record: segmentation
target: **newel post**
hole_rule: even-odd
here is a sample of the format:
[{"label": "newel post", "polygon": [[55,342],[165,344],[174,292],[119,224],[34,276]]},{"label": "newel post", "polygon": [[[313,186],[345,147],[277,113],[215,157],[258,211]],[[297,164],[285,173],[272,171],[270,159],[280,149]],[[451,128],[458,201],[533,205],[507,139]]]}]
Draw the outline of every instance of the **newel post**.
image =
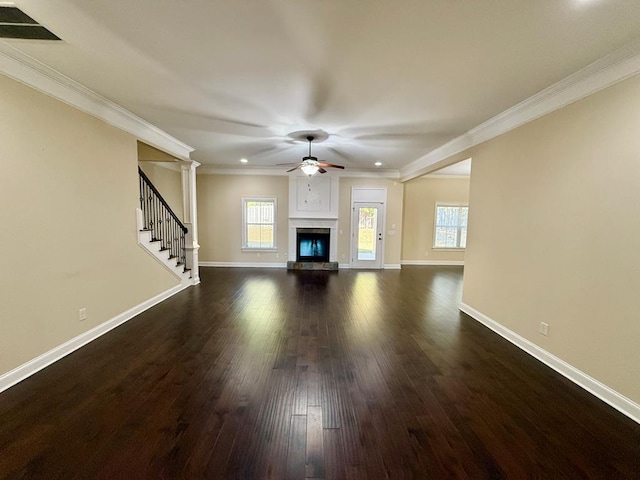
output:
[{"label": "newel post", "polygon": [[191,270],[192,281],[194,285],[200,283],[198,263],[198,252],[199,248],[198,239],[197,206],[196,183],[196,168],[201,164],[193,160],[181,161],[182,184],[184,223],[188,230],[185,240],[186,248],[186,267]]}]

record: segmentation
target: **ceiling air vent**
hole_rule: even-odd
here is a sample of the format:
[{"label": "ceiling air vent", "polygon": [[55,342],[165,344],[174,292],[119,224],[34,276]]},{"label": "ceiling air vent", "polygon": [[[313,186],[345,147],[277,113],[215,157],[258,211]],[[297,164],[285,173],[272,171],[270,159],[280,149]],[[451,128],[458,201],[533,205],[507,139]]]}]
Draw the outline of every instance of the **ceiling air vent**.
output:
[{"label": "ceiling air vent", "polygon": [[0,38],[26,39],[47,40],[60,40],[60,38],[34,20],[19,9],[11,6],[0,6]]}]

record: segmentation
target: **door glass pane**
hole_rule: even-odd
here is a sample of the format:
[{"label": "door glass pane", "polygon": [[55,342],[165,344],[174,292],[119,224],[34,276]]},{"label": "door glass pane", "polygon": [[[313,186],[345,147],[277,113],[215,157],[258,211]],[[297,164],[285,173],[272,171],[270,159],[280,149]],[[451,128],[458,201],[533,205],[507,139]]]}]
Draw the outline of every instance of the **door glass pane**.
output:
[{"label": "door glass pane", "polygon": [[376,256],[376,250],[377,214],[378,212],[376,207],[358,207],[358,245],[357,260],[375,260]]}]

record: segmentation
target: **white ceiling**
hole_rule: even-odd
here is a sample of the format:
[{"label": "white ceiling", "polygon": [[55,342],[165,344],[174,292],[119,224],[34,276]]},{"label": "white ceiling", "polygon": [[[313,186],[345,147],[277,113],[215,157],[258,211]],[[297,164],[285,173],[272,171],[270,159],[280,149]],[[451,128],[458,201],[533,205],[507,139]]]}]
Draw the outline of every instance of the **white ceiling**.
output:
[{"label": "white ceiling", "polygon": [[14,4],[62,38],[63,42],[8,40],[3,41],[113,101],[195,148],[191,157],[207,166],[239,167],[241,157],[250,160],[245,169],[299,161],[308,148],[286,134],[301,130],[323,129],[330,137],[312,148],[314,156],[353,169],[375,169],[374,162],[382,161],[382,169],[400,169],[450,140],[631,41],[640,34],[640,0],[186,0],[170,2],[163,0],[15,0]]}]

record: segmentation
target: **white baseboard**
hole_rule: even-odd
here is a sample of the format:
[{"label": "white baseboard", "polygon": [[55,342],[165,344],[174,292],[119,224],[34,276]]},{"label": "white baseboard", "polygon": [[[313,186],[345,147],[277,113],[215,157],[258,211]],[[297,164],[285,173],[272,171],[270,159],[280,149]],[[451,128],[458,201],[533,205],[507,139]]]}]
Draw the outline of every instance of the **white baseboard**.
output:
[{"label": "white baseboard", "polygon": [[[260,263],[238,262],[212,262],[204,261],[199,263],[199,267],[224,267],[237,268],[241,267],[246,268],[286,268],[288,264],[284,263]],[[349,263],[339,263],[339,269],[350,269],[351,267]],[[386,265],[384,268],[394,268],[394,266],[390,267]],[[397,265],[397,268],[400,268],[400,265]]]},{"label": "white baseboard", "polygon": [[464,266],[464,261],[442,260],[402,260],[400,265],[406,265],[410,266],[412,265],[427,266]]},{"label": "white baseboard", "polygon": [[34,374],[99,337],[129,320],[139,314],[168,298],[189,286],[180,284],[153,297],[101,324],[77,336],[4,374],[0,376],[0,393]]},{"label": "white baseboard", "polygon": [[199,262],[199,267],[218,267],[241,268],[286,268],[288,264],[284,263],[269,263],[235,262],[212,262],[203,261]]},{"label": "white baseboard", "polygon": [[636,422],[640,424],[640,405],[557,357],[466,304],[460,303],[459,309],[529,354],[567,378]]},{"label": "white baseboard", "polygon": [[[401,264],[384,264],[382,269],[401,269]],[[349,263],[345,263],[343,264],[339,264],[339,269],[351,269],[351,265]]]}]

